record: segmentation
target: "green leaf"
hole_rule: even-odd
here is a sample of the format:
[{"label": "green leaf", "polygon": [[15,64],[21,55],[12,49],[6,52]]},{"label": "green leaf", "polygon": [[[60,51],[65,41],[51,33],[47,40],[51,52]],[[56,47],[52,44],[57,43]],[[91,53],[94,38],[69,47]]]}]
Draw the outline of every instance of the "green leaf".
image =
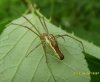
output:
[{"label": "green leaf", "polygon": [[[90,82],[91,78],[89,74],[86,73],[90,72],[90,71],[88,67],[88,64],[85,58],[84,53],[82,53],[83,49],[82,50],[82,45],[77,41],[70,37],[64,37],[65,41],[61,38],[57,38],[58,44],[60,49],[64,55],[65,56],[64,60],[60,60],[56,57],[54,53],[51,48],[47,46],[46,49],[46,56],[45,58],[44,51],[42,45],[37,48],[31,53],[26,57],[27,54],[37,45],[41,42],[39,38],[34,33],[27,29],[23,27],[16,25],[14,25],[10,23],[7,27],[3,32],[0,37],[0,82]],[[78,39],[82,41],[86,52],[91,54],[97,58],[100,58],[100,49],[93,45],[76,37],[73,35],[67,33],[68,35],[69,35]],[[43,26],[42,26],[40,21],[37,16],[33,13],[33,14],[26,15],[26,16],[36,27],[41,33],[44,33]],[[50,34],[56,35],[61,34],[66,34],[66,33],[65,31],[61,30],[61,28],[58,28],[52,24],[46,19],[45,20],[46,24]],[[24,25],[34,29],[29,22],[24,19],[25,18],[21,17],[11,22],[21,25]],[[47,56],[47,60],[46,62],[46,58]],[[81,74],[84,73],[86,74]]]},{"label": "green leaf", "polygon": [[[96,81],[96,82],[99,82],[100,81],[100,78],[99,77],[100,77],[100,59],[96,58],[94,56],[91,55],[86,53],[85,53],[85,58],[86,58],[88,65],[91,72],[94,72],[95,73],[94,75],[93,74],[91,74],[91,82],[95,82]],[[97,74],[96,74],[97,73]]]},{"label": "green leaf", "polygon": [[7,18],[5,19],[1,22],[0,23],[0,35],[5,28],[5,25],[9,23],[11,20]]}]

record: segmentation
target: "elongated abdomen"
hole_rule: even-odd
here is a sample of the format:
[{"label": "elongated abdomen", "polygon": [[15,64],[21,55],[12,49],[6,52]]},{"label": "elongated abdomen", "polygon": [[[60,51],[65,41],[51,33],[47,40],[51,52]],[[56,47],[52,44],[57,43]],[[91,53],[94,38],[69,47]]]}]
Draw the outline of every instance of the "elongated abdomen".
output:
[{"label": "elongated abdomen", "polygon": [[56,56],[61,60],[65,59],[64,58],[64,56],[60,50],[57,42],[55,37],[51,34],[50,34],[48,38],[48,43],[49,41],[50,46],[55,53]]},{"label": "elongated abdomen", "polygon": [[64,56],[60,50],[58,46],[59,45],[55,46],[54,46],[53,50],[57,53],[55,53],[59,58],[61,60],[65,59],[64,58]]}]

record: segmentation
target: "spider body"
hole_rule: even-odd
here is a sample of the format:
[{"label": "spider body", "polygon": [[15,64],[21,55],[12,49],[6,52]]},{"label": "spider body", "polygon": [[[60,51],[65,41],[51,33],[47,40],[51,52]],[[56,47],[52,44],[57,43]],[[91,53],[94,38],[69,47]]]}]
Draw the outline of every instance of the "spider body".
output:
[{"label": "spider body", "polygon": [[43,44],[44,42],[48,44],[55,53],[56,56],[61,60],[65,59],[64,58],[64,55],[62,53],[59,48],[58,43],[54,35],[53,34],[43,33],[40,37],[40,38]]}]

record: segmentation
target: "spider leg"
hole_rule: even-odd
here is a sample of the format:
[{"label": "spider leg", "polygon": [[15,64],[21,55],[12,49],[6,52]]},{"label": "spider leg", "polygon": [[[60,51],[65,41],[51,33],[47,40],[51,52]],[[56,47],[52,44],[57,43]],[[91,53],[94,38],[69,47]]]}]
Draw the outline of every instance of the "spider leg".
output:
[{"label": "spider leg", "polygon": [[67,34],[64,34],[59,36],[56,38],[64,37],[62,36],[67,36],[81,43],[82,47],[84,53],[85,51],[85,49],[83,44],[82,41],[79,40]]},{"label": "spider leg", "polygon": [[26,56],[26,57],[30,55],[30,53],[31,53],[43,43],[39,43],[39,44],[35,46],[36,47],[32,49]]},{"label": "spider leg", "polygon": [[65,42],[65,38],[61,35],[57,35],[54,37],[58,38],[61,37]]},{"label": "spider leg", "polygon": [[42,44],[43,45],[44,53],[47,65],[48,69],[49,69],[52,76],[55,82],[57,82],[54,76],[54,74],[53,74],[51,69],[49,65],[48,64],[46,52],[46,46]]},{"label": "spider leg", "polygon": [[34,33],[38,36],[39,36],[39,34],[33,30],[34,29],[27,27],[29,26],[25,26],[20,24],[15,23],[11,23],[11,24],[23,27],[29,30]]},{"label": "spider leg", "polygon": [[26,21],[30,23],[37,32],[40,36],[41,34],[34,24],[25,16],[22,17],[26,20]]},{"label": "spider leg", "polygon": [[44,17],[39,15],[36,10],[35,13],[39,19],[45,31],[49,34],[49,32],[45,21]]}]

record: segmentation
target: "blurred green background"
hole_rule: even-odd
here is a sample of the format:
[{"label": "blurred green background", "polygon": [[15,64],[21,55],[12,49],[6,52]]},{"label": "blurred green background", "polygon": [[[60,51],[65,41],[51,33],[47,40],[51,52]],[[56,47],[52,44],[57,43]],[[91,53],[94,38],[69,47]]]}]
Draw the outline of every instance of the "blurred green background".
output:
[{"label": "blurred green background", "polygon": [[[75,35],[89,41],[94,43],[96,45],[100,46],[100,0],[31,0],[32,4],[35,4],[36,8],[39,8],[42,14],[43,14],[48,18],[52,17],[52,23],[58,26],[60,26],[61,25],[63,29],[69,32],[74,32]],[[6,24],[15,19],[23,15],[27,9],[27,1],[30,1],[28,0],[0,0],[0,34],[4,28]]]}]

